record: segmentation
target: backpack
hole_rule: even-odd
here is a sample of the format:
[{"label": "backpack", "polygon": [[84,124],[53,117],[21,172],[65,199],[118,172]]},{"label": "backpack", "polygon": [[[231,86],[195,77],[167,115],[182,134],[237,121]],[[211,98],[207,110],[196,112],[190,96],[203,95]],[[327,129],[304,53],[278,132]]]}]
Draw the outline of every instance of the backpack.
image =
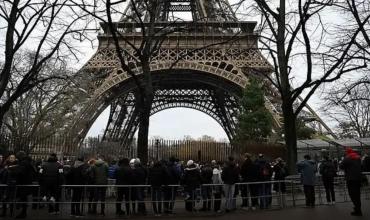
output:
[{"label": "backpack", "polygon": [[270,177],[271,175],[271,168],[269,164],[267,162],[261,169],[260,171],[260,175],[263,177]]},{"label": "backpack", "polygon": [[328,163],[326,164],[325,165],[325,166],[322,172],[322,175],[326,177],[335,177],[336,175],[336,170],[333,164],[332,163]]}]

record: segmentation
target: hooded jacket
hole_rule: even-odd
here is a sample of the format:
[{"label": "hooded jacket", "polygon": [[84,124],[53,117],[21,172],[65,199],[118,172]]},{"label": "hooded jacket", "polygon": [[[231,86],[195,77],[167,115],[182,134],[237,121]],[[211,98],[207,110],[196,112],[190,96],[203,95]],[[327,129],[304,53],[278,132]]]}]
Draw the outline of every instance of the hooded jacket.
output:
[{"label": "hooded jacket", "polygon": [[343,169],[345,173],[345,177],[347,181],[361,181],[362,176],[361,169],[361,159],[359,155],[354,151],[350,148],[349,147],[346,151],[346,156],[340,165],[340,168]]},{"label": "hooded jacket", "polygon": [[303,185],[314,186],[316,181],[316,177],[317,167],[315,162],[311,160],[305,160],[297,163],[297,169],[299,174],[300,172],[301,176],[301,180]]},{"label": "hooded jacket", "polygon": [[108,183],[108,169],[109,169],[107,165],[103,160],[100,159],[96,161],[95,164],[92,168],[93,184],[100,185],[107,185]]}]

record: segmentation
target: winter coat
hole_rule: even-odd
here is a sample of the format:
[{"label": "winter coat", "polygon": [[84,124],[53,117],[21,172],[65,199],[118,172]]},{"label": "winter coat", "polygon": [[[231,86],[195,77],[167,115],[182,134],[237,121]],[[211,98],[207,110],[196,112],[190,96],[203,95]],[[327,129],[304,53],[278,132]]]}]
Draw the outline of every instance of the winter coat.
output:
[{"label": "winter coat", "polygon": [[19,176],[17,182],[18,185],[28,185],[32,184],[36,176],[36,169],[33,167],[31,162],[32,160],[30,157],[26,156],[24,158],[20,158],[18,163],[19,169]]},{"label": "winter coat", "polygon": [[370,172],[370,156],[366,156],[363,161],[362,166],[363,171],[366,172]]},{"label": "winter coat", "polygon": [[201,170],[201,183],[204,184],[210,184],[212,183],[213,171],[211,167],[209,166],[203,166]]},{"label": "winter coat", "polygon": [[275,173],[274,178],[274,180],[284,180],[287,175],[288,177],[288,171],[286,166],[284,166],[284,164],[279,163],[277,164],[273,167],[273,172]]},{"label": "winter coat", "polygon": [[118,169],[119,166],[117,165],[113,165],[109,166],[108,172],[108,176],[110,179],[114,179],[116,178],[115,174],[117,169]]},{"label": "winter coat", "polygon": [[196,166],[195,164],[185,169],[184,172],[182,179],[182,185],[184,185],[185,191],[192,191],[199,187],[200,187],[201,181],[200,171]]},{"label": "winter coat", "polygon": [[345,177],[347,181],[361,181],[362,177],[361,168],[361,160],[360,156],[357,153],[353,152],[349,152],[351,153],[348,153],[340,165],[340,168],[344,170],[345,174]]},{"label": "winter coat", "polygon": [[259,167],[257,164],[253,163],[253,161],[249,159],[246,159],[243,163],[241,167],[240,175],[241,175],[243,183],[244,182],[254,182],[259,180]]},{"label": "winter coat", "polygon": [[159,187],[167,184],[168,174],[166,168],[160,163],[155,163],[153,167],[149,169],[149,176],[148,181],[151,186],[155,187]]},{"label": "winter coat", "polygon": [[88,183],[88,171],[89,167],[88,164],[85,163],[81,161],[75,161],[74,165],[72,166],[70,171],[67,176],[67,183],[71,185],[84,185]]},{"label": "winter coat", "polygon": [[41,169],[39,170],[40,176],[40,183],[43,185],[62,185],[63,183],[64,176],[63,166],[58,162],[54,159],[49,159],[48,161],[41,165]]},{"label": "winter coat", "polygon": [[179,184],[180,179],[181,175],[181,167],[174,163],[169,163],[167,167],[168,179],[167,183],[170,185],[175,185]]},{"label": "winter coat", "polygon": [[8,184],[6,185],[11,186],[17,185],[18,179],[20,176],[20,168],[16,162],[9,164],[4,169],[2,174],[2,178],[1,182],[4,184]]},{"label": "winter coat", "polygon": [[336,175],[336,170],[335,166],[333,162],[329,160],[325,160],[321,162],[320,169],[319,171],[322,176],[323,179],[333,179]]},{"label": "winter coat", "polygon": [[229,162],[224,168],[222,171],[221,177],[224,183],[227,184],[231,185],[236,183],[239,182],[239,170],[233,162]]},{"label": "winter coat", "polygon": [[316,179],[316,177],[317,167],[315,162],[311,160],[303,160],[305,161],[298,162],[297,165],[298,173],[302,174],[301,175],[301,180],[303,185],[306,185],[311,186],[315,185]]},{"label": "winter coat", "polygon": [[99,160],[96,161],[94,166],[92,166],[92,170],[93,184],[98,185],[107,185],[108,183],[108,166],[104,161],[99,159]]},{"label": "winter coat", "polygon": [[116,180],[116,185],[133,185],[134,183],[134,176],[133,171],[130,166],[126,165],[121,165],[120,167],[116,169],[116,174],[115,172]]},{"label": "winter coat", "polygon": [[141,167],[141,165],[137,165],[133,171],[134,177],[134,184],[139,185],[144,185],[146,184],[147,174],[148,176],[147,171],[142,165]]},{"label": "winter coat", "polygon": [[255,162],[257,166],[259,171],[258,172],[258,180],[261,181],[271,181],[272,176],[273,172],[273,170],[270,164],[264,159],[257,159]]}]

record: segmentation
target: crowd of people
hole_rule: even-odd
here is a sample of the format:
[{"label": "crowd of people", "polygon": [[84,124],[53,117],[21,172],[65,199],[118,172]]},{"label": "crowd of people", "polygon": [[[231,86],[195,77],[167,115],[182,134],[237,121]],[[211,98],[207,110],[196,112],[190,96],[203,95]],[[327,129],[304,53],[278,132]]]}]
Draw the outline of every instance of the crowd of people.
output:
[{"label": "crowd of people", "polygon": [[[148,164],[142,164],[139,158],[129,159],[124,157],[117,162],[106,163],[102,157],[86,159],[80,156],[71,164],[63,160],[59,162],[56,154],[50,154],[46,161],[34,161],[23,152],[9,155],[5,161],[0,155],[0,180],[3,185],[0,189],[2,205],[1,217],[13,216],[15,200],[22,211],[15,217],[24,219],[27,215],[27,206],[28,198],[31,194],[34,202],[32,208],[40,208],[40,204],[47,204],[49,213],[57,215],[60,211],[60,202],[62,194],[62,185],[67,186],[71,196],[71,215],[76,217],[83,216],[83,200],[88,200],[87,213],[93,215],[105,215],[106,209],[106,198],[109,179],[115,179],[115,207],[116,215],[120,216],[138,214],[145,215],[147,211],[146,195],[150,197],[153,213],[157,216],[164,214],[173,214],[175,202],[181,194],[185,201],[185,209],[190,212],[199,211],[230,212],[236,210],[236,195],[241,194],[242,200],[241,208],[246,210],[267,209],[272,205],[272,191],[278,192],[283,195],[286,191],[284,179],[288,174],[288,170],[283,160],[279,158],[269,162],[263,154],[253,155],[246,153],[239,162],[230,156],[226,162],[197,163],[192,160],[184,162],[172,157],[168,160],[154,161]],[[315,195],[316,173],[320,172],[327,194],[327,203],[335,204],[334,179],[337,173],[337,166],[325,155],[319,166],[307,155],[304,160],[297,163],[297,170],[301,174],[307,207],[315,207]],[[361,170],[370,169],[370,157],[365,158],[362,165],[360,156],[350,148],[340,166],[345,172],[349,194],[355,206],[354,215],[362,215],[361,208],[359,177],[361,180]],[[198,200],[202,200],[202,208],[197,211],[195,207]],[[225,199],[224,207],[221,207],[222,195]],[[30,186],[35,183],[39,184],[40,188]],[[275,179],[274,183],[268,182]]]}]

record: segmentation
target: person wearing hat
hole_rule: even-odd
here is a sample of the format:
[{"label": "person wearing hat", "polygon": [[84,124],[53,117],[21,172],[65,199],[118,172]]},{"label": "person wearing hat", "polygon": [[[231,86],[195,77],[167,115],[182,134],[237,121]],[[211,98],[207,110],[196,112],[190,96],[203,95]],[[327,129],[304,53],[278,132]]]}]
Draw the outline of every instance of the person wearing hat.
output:
[{"label": "person wearing hat", "polygon": [[361,203],[361,180],[362,176],[361,169],[361,159],[360,155],[355,152],[352,148],[347,148],[346,151],[346,155],[341,164],[340,163],[340,168],[344,170],[345,174],[345,177],[347,185],[348,193],[354,206],[354,211],[350,213],[352,214],[350,215],[357,216],[362,216]]},{"label": "person wearing hat", "polygon": [[183,177],[181,182],[187,195],[185,205],[186,210],[191,212],[195,210],[196,189],[200,187],[201,181],[200,171],[197,167],[193,160],[189,160],[187,163],[187,167],[185,168]]}]

